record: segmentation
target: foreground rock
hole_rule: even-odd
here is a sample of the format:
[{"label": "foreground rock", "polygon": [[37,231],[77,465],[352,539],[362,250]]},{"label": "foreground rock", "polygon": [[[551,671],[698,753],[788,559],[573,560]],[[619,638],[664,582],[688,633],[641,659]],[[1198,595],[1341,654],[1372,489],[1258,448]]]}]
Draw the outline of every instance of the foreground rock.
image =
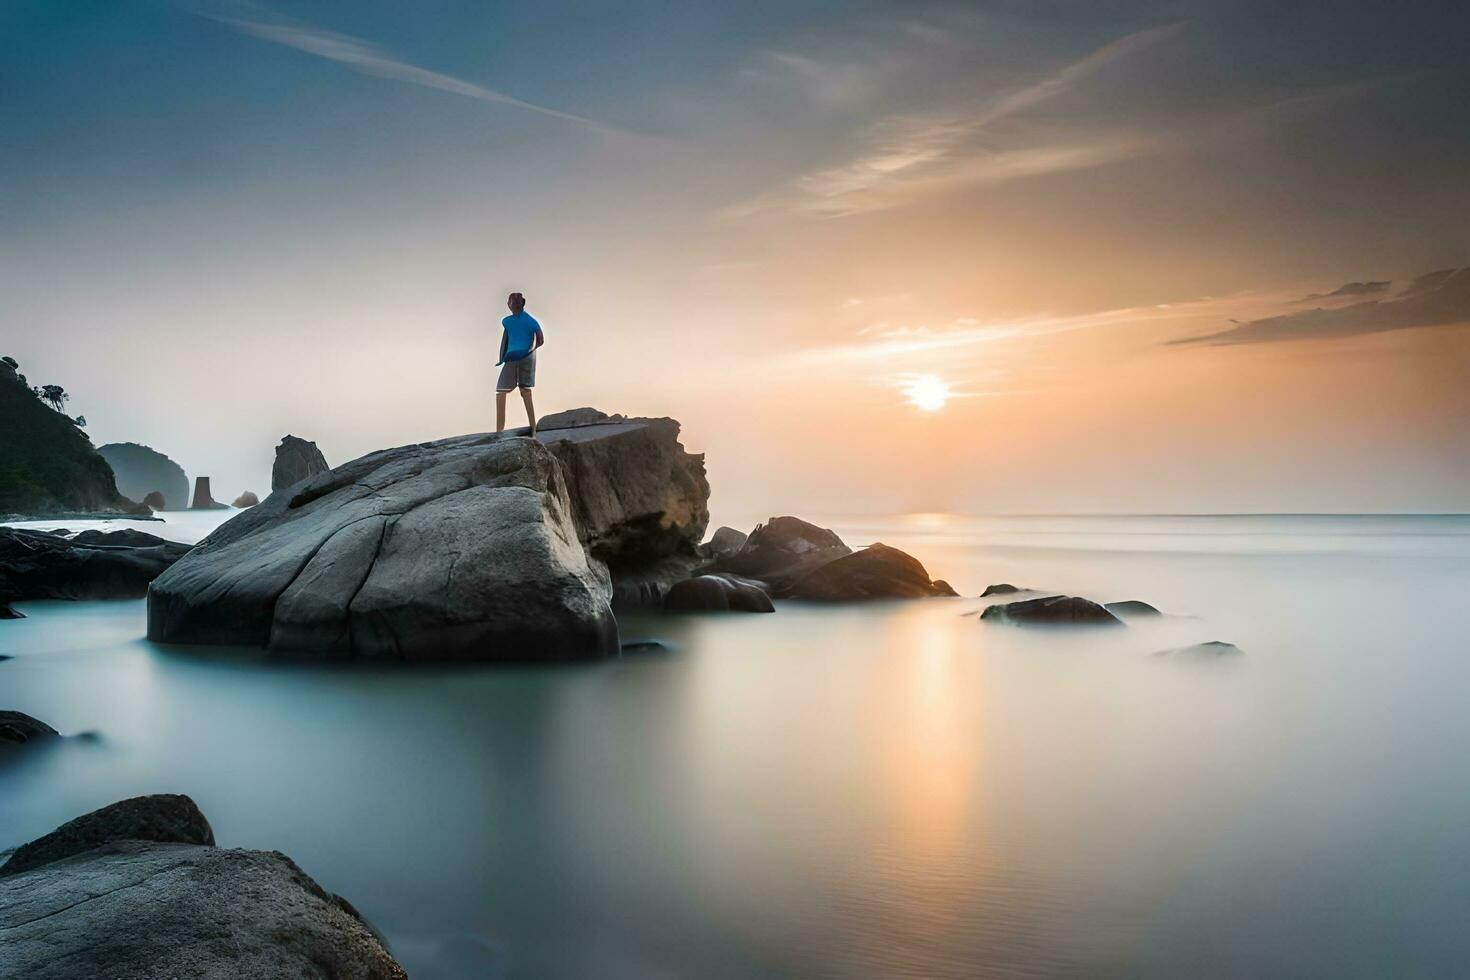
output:
[{"label": "foreground rock", "polygon": [[243,509],[255,506],[259,503],[259,498],[254,492],[246,490],[233,501],[233,506],[237,508]]},{"label": "foreground rock", "polygon": [[[356,980],[397,980],[407,975],[347,902],[325,891],[286,856],[275,852],[215,848],[207,821],[187,797],[161,796],[125,801],[81,818],[18,850],[0,877],[0,930],[4,975],[42,980],[69,980],[80,977],[137,978],[187,977],[208,980],[290,977],[331,977]],[[24,855],[23,868],[12,867]]]},{"label": "foreground rock", "polygon": [[40,738],[58,737],[59,733],[55,729],[43,722],[22,712],[3,710],[0,714],[0,746],[22,744]]},{"label": "foreground rock", "polygon": [[210,477],[206,476],[196,477],[193,497],[189,506],[190,510],[213,509],[224,509],[226,505],[215,501],[212,497]]},{"label": "foreground rock", "polygon": [[25,618],[24,614],[16,610],[7,602],[0,602],[0,620],[12,620]]},{"label": "foreground rock", "polygon": [[72,600],[138,598],[146,595],[149,583],[190,550],[188,546],[131,529],[109,532],[90,530],[71,538],[46,532],[0,527],[0,601],[39,599],[63,599]]},{"label": "foreground rock", "polygon": [[216,841],[209,823],[192,799],[184,795],[160,794],[132,798],[115,803],[72,820],[47,834],[16,849],[0,870],[0,876],[15,874],[88,851],[110,841],[127,840],[193,844],[213,846]]},{"label": "foreground rock", "polygon": [[[119,492],[132,499],[141,500],[155,510],[183,510],[189,501],[189,481],[182,467],[166,455],[147,446],[135,443],[113,443],[100,446],[97,451],[111,465]],[[162,498],[162,504],[156,507],[148,498],[156,494]]]},{"label": "foreground rock", "polygon": [[895,598],[915,598],[935,596],[956,596],[955,592],[946,582],[931,580],[923,565],[918,560],[900,550],[876,543],[860,551],[826,562],[796,581],[789,590],[789,597],[814,601],[846,601]]},{"label": "foreground rock", "polygon": [[276,448],[275,459],[273,466],[271,488],[273,492],[292,486],[312,477],[331,470],[316,443],[287,434]]},{"label": "foreground rock", "polygon": [[676,583],[669,591],[663,608],[670,611],[730,611],[766,613],[775,611],[772,601],[760,583],[731,575],[705,574]]},{"label": "foreground rock", "polygon": [[417,660],[550,660],[612,655],[620,648],[610,603],[614,581],[669,562],[693,564],[707,521],[707,491],[702,458],[683,451],[673,419],[630,419],[582,410],[542,419],[537,440],[498,434],[471,435],[376,452],[276,493],[220,527],[150,587],[147,634],[160,642],[254,644],[282,653]]},{"label": "foreground rock", "polygon": [[1058,595],[993,605],[985,609],[980,619],[1028,625],[1122,625],[1120,620],[1100,604],[1084,598]]},{"label": "foreground rock", "polygon": [[1234,644],[1223,641],[1209,641],[1203,643],[1177,648],[1158,651],[1154,656],[1167,657],[1173,657],[1181,659],[1213,659],[1218,657],[1242,654],[1242,650]]}]

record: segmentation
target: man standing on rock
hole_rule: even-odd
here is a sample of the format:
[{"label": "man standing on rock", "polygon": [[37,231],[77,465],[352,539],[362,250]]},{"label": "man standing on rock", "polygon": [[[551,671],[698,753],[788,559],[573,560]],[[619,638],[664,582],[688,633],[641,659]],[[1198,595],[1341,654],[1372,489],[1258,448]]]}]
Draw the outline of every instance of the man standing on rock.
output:
[{"label": "man standing on rock", "polygon": [[535,383],[536,351],[544,342],[544,335],[538,322],[525,311],[525,299],[520,292],[512,292],[508,298],[508,306],[512,314],[502,319],[503,332],[498,363],[501,367],[496,389],[497,422],[496,433],[502,432],[505,426],[506,398],[512,389],[519,388],[526,408],[531,437],[536,436],[536,417],[533,405],[532,389]]}]

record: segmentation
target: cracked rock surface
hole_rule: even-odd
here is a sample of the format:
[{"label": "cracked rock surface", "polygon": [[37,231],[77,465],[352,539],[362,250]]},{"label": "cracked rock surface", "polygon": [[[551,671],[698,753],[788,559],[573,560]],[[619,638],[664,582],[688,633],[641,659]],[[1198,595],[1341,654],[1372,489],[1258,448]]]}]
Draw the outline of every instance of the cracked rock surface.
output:
[{"label": "cracked rock surface", "polygon": [[509,433],[470,435],[376,452],[286,488],[223,525],[151,585],[148,595],[148,636],[164,642],[260,645],[282,654],[413,660],[551,660],[614,655],[620,646],[610,603],[615,579],[672,561],[693,561],[708,519],[703,457],[686,453],[678,442],[678,423],[668,419],[628,419],[583,409],[542,419],[537,440]]},{"label": "cracked rock surface", "polygon": [[289,977],[325,977],[394,980],[408,976],[347,904],[330,895],[283,854],[197,845],[125,840],[110,842],[72,857],[0,879],[0,976],[45,980],[105,977],[115,980],[174,977],[226,980]]}]

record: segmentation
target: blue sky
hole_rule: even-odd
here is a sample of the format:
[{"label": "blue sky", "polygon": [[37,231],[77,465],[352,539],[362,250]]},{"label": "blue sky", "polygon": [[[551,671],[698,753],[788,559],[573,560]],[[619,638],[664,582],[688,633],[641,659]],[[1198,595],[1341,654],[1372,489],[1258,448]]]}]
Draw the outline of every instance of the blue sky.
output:
[{"label": "blue sky", "polygon": [[[333,462],[384,445],[485,427],[498,311],[505,291],[521,288],[549,329],[542,404],[677,415],[733,502],[758,509],[789,497],[875,509],[1449,509],[1463,504],[1465,399],[1443,372],[1466,352],[1454,305],[1431,326],[1377,331],[1372,307],[1350,315],[1369,329],[1212,350],[1169,342],[1293,312],[1299,297],[1353,280],[1395,281],[1470,262],[1470,14],[1457,4],[1170,2],[488,4],[461,2],[2,2],[0,11],[0,288],[7,296],[5,344],[35,376],[66,383],[97,439],[153,442],[230,493],[262,487],[272,444],[287,430],[319,440]],[[1204,390],[1225,380],[1259,392],[1258,411],[1202,446],[1196,433],[1219,422]],[[1085,491],[1060,464],[1121,426],[1155,426],[1125,458],[1089,460]],[[1390,414],[1393,425],[1354,425],[1355,404],[1297,412],[1301,391],[1328,403],[1349,383]],[[916,377],[937,377],[957,396],[942,413],[915,413],[903,390]],[[983,425],[1015,434],[985,447],[1011,478],[949,452]],[[861,426],[873,452],[814,448],[835,426]],[[1131,474],[1140,466],[1179,470],[1140,500]],[[1093,391],[1101,372],[1122,387]]]}]

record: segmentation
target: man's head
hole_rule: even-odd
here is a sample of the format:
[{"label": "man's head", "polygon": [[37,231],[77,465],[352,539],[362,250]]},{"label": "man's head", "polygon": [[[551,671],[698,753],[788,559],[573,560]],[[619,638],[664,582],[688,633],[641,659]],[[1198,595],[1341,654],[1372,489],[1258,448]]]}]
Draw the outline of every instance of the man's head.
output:
[{"label": "man's head", "polygon": [[525,306],[525,299],[521,292],[511,292],[508,298],[508,307],[513,314],[517,314],[523,310]]}]

